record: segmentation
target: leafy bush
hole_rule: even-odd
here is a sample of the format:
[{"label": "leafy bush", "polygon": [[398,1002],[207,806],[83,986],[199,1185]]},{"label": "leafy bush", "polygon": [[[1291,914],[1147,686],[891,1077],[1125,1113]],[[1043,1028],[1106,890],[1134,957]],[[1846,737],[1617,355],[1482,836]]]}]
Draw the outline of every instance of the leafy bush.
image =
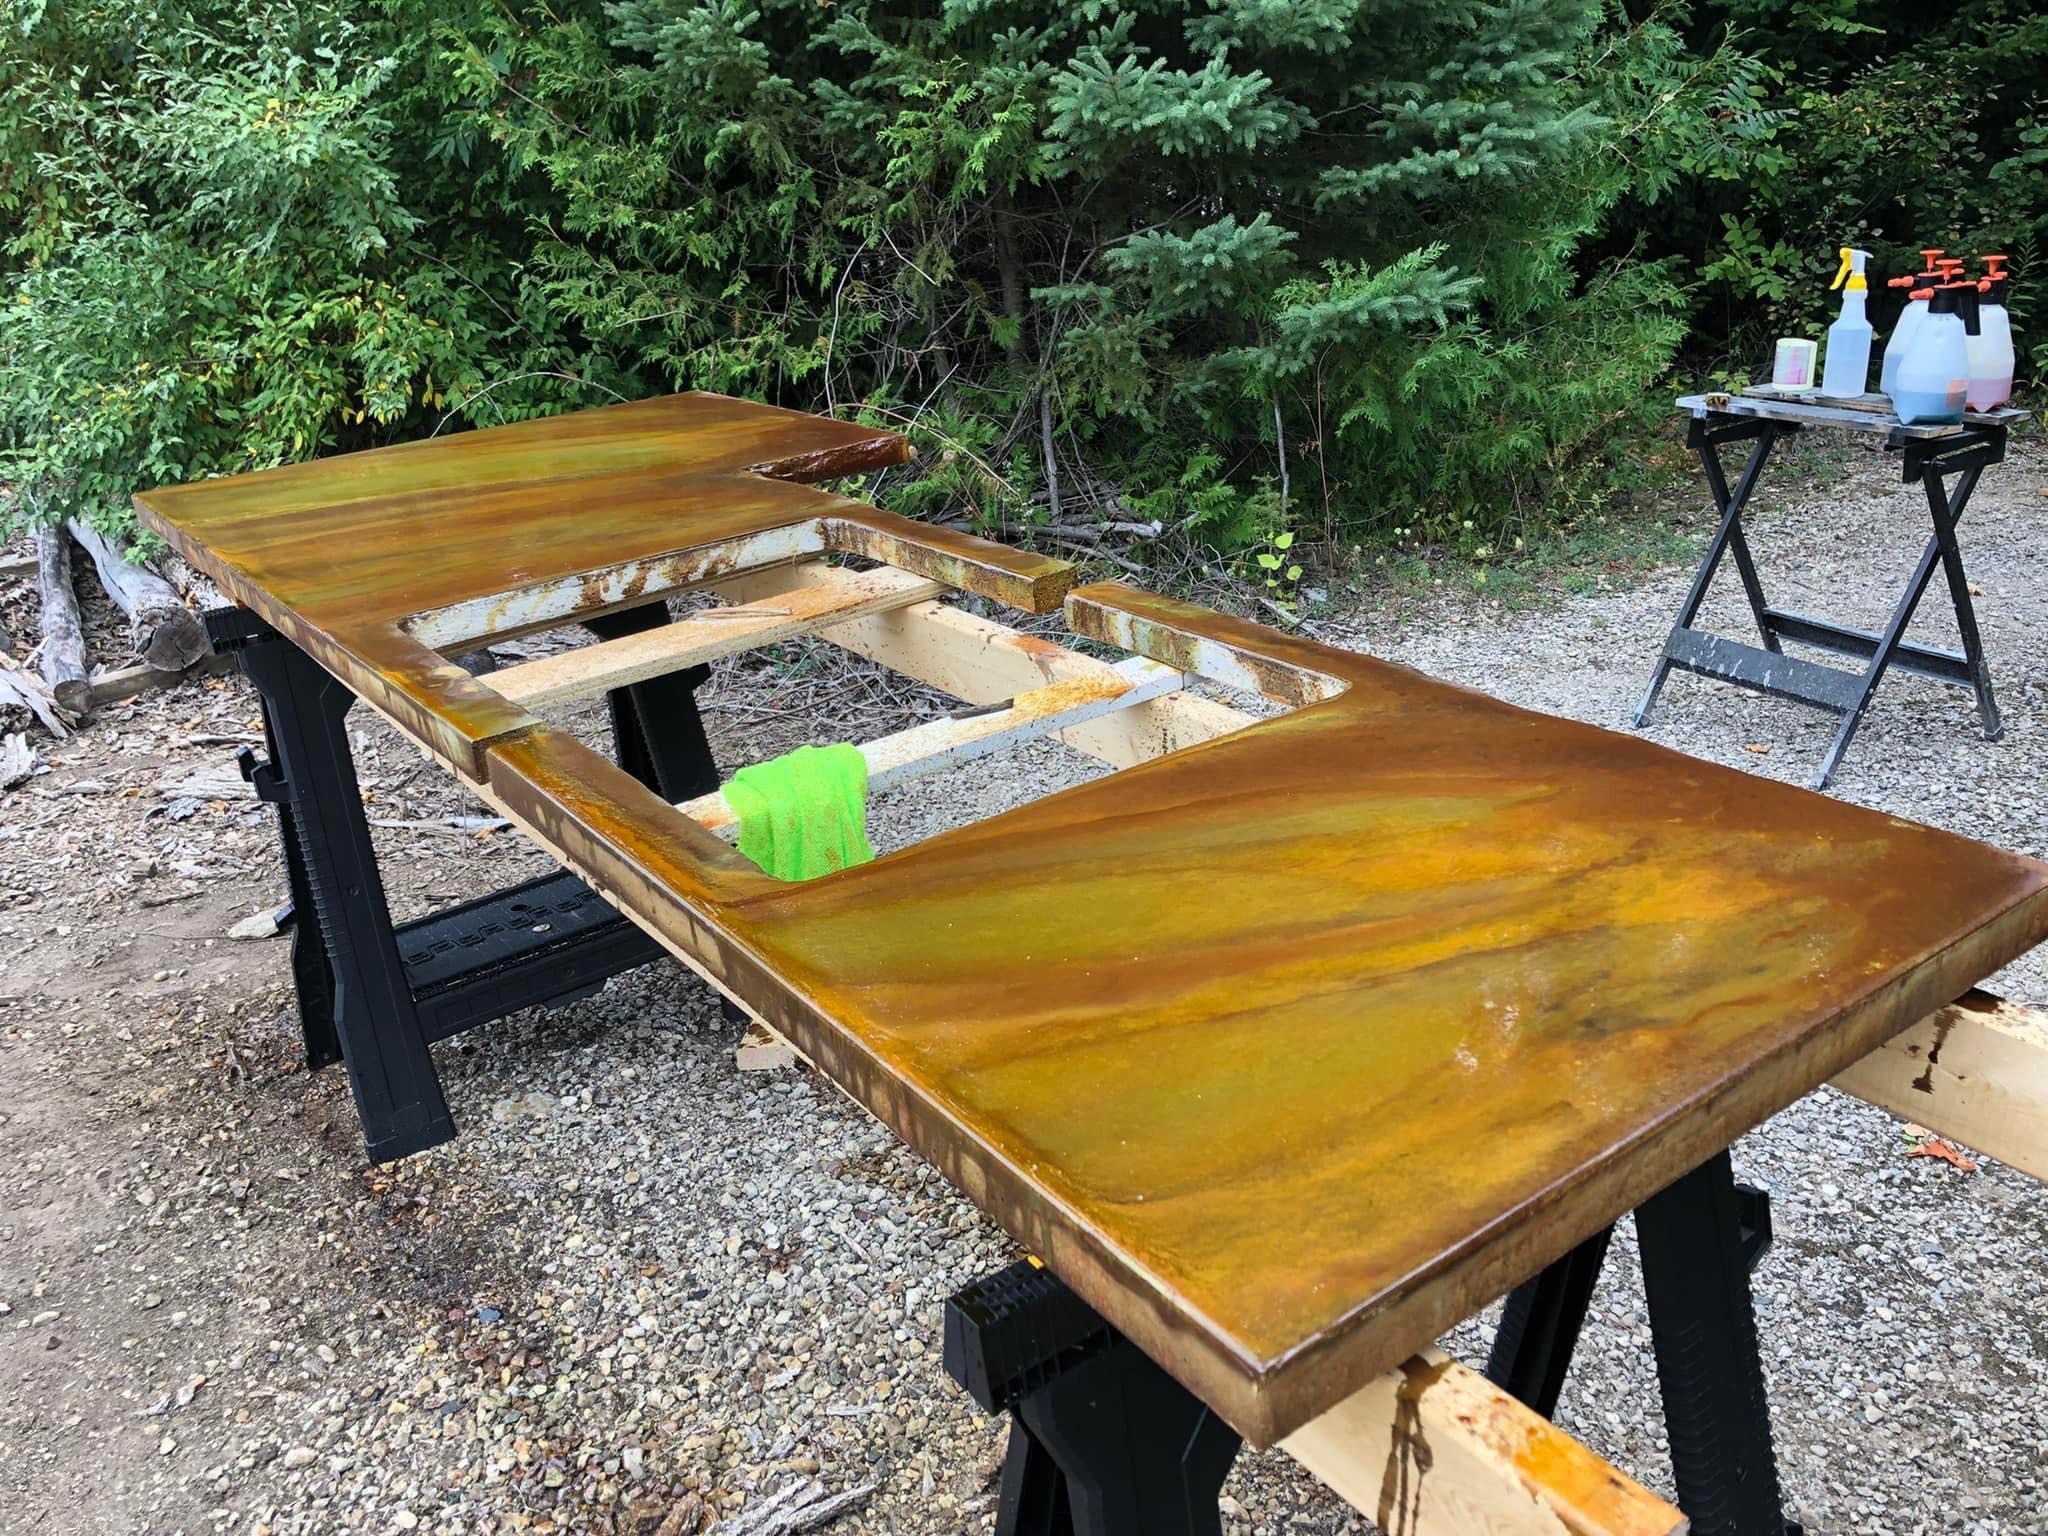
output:
[{"label": "leafy bush", "polygon": [[[2013,293],[2016,328],[2038,338],[2047,315],[2025,274],[2048,250],[2048,132],[2040,125],[2048,91],[2048,11],[2003,0],[1920,6],[1896,0],[1702,0],[1688,28],[1695,46],[1707,46],[1731,26],[1753,63],[1734,108],[1745,118],[1745,131],[1722,140],[1729,153],[1683,165],[1686,195],[1667,198],[1641,216],[1654,248],[1683,255],[1705,280],[1696,335],[1700,350],[1725,354],[1741,368],[1759,365],[1776,334],[1818,335],[1839,310],[1828,290],[1841,244],[1872,250],[1874,276],[1919,270],[1919,248],[1936,245],[1967,258],[1991,251],[2008,253],[2021,275]],[[1874,282],[1873,319],[1885,328],[1899,300]],[[2035,370],[2048,372],[2048,346],[2036,344]]]},{"label": "leafy bush", "polygon": [[119,528],[134,488],[685,387],[725,390],[909,429],[926,454],[866,488],[906,510],[997,525],[1116,503],[1230,550],[1260,549],[1286,529],[1349,537],[1389,527],[1490,536],[1603,485],[1660,403],[1649,391],[1688,331],[1688,286],[1703,271],[1719,306],[1701,317],[1721,339],[1812,299],[1851,209],[1887,176],[1914,210],[1908,244],[1968,217],[1990,185],[2016,214],[1994,233],[2022,260],[2039,234],[2048,146],[2017,104],[2038,58],[2038,23],[1977,0],[1978,31],[1923,6],[1899,59],[1867,37],[1864,0],[1726,0],[1637,22],[1600,0],[1142,0],[1139,4],[857,0],[157,0],[0,0],[0,211],[10,219],[0,331],[0,435],[31,516],[77,511]]},{"label": "leafy bush", "polygon": [[115,529],[126,525],[128,496],[139,487],[286,461],[431,427],[434,407],[482,380],[494,331],[486,288],[509,286],[494,261],[467,275],[431,249],[447,238],[414,210],[447,188],[401,170],[418,152],[391,112],[400,67],[370,31],[335,9],[50,6],[13,7],[0,64],[0,205],[16,222],[9,250],[18,266],[0,320],[0,420],[32,512],[80,512]]}]

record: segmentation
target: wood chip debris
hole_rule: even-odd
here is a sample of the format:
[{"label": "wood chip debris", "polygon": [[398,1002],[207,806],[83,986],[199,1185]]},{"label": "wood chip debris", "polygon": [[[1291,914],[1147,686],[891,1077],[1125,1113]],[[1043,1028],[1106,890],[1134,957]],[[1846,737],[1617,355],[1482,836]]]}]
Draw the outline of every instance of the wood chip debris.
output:
[{"label": "wood chip debris", "polygon": [[817,1478],[802,1478],[712,1527],[712,1536],[796,1536],[817,1530],[865,1506],[876,1490],[876,1484],[864,1484],[834,1495]]}]

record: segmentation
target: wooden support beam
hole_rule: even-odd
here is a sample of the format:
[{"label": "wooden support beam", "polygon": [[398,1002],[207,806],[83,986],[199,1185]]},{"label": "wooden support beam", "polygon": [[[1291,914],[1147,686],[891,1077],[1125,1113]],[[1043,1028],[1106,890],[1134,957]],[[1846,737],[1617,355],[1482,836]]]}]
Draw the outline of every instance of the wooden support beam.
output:
[{"label": "wooden support beam", "polygon": [[[1051,682],[1098,675],[1112,664],[939,603],[925,603],[836,625],[820,631],[823,638],[972,704],[996,703]],[[1116,767],[1127,767],[1244,727],[1255,716],[1181,690],[1053,734],[1067,746]],[[734,601],[761,601],[825,579],[829,568],[811,564],[752,573],[719,583],[718,590]]]},{"label": "wooden support beam", "polygon": [[898,608],[929,599],[946,590],[937,583],[888,568],[860,572],[820,565],[820,580],[758,602],[706,609],[664,627],[532,660],[491,673],[488,685],[510,702],[529,708],[597,694],[733,654],[807,634],[832,623]]},{"label": "wooden support beam", "polygon": [[1975,989],[1894,1038],[1831,1080],[1834,1087],[1992,1156],[2039,1179],[2048,1180],[2048,1013],[2011,1003]]},{"label": "wooden support beam", "polygon": [[1389,1536],[1680,1536],[1689,1521],[1677,1510],[1471,1369],[1431,1348],[1380,1378],[1280,1443],[1281,1447]]},{"label": "wooden support beam", "polygon": [[[871,795],[991,754],[1014,744],[1048,735],[1173,692],[1183,685],[1183,674],[1140,657],[1119,664],[1095,663],[1100,671],[1051,683],[1020,694],[1000,708],[930,721],[859,746],[868,766],[868,788]],[[678,809],[712,831],[733,831],[737,821],[722,789],[683,803]]]}]

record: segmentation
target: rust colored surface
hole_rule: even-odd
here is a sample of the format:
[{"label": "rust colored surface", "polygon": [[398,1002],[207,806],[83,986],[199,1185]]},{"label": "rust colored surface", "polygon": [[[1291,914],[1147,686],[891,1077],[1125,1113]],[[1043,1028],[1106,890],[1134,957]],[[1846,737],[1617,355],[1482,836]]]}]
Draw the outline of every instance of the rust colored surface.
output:
[{"label": "rust colored surface", "polygon": [[[908,446],[897,435],[705,393],[632,403],[145,493],[135,498],[139,516],[237,601],[257,611],[466,774],[482,778],[482,748],[534,728],[537,721],[465,679],[404,629],[406,619],[459,602],[590,574],[585,613],[727,573],[714,559],[695,565],[666,557],[797,524],[823,521],[826,546],[892,540],[941,578],[1035,610],[1055,606],[1072,581],[1067,563],[966,539],[798,483],[903,462]],[[519,629],[516,600],[474,637]],[[626,568],[608,584],[600,573]]]},{"label": "rust colored surface", "polygon": [[[1311,698],[1290,676],[1329,678],[1338,691],[1305,707],[805,885],[775,883],[569,736],[525,729],[483,750],[490,796],[645,926],[720,978],[1256,1444],[1298,1427],[1752,1127],[2048,935],[2048,867],[1953,836],[1433,681],[1405,669],[1111,584],[1073,593],[1066,614],[1078,634],[1127,637],[1160,660]],[[317,544],[292,557],[280,542],[262,550],[263,578],[326,592]],[[503,554],[471,591],[504,579]]]}]

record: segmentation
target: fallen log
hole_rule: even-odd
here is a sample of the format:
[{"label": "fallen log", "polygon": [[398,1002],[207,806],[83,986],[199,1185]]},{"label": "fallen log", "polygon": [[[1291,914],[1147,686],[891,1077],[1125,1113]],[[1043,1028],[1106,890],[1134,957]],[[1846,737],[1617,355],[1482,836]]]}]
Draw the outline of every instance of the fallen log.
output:
[{"label": "fallen log", "polygon": [[46,524],[35,531],[42,638],[39,653],[39,671],[57,704],[74,716],[82,716],[89,702],[89,681],[81,618],[73,579],[69,547],[61,527]]},{"label": "fallen log", "polygon": [[108,537],[88,525],[72,519],[65,527],[91,557],[104,590],[129,619],[132,641],[138,656],[147,664],[168,671],[183,670],[208,652],[208,643],[202,621],[183,601],[173,586],[158,574],[128,560]]},{"label": "fallen log", "polygon": [[180,670],[168,670],[144,663],[96,674],[90,683],[90,703],[94,709],[128,700],[152,689],[173,686],[191,677],[232,670],[232,657],[220,654],[209,654],[193,667]]}]

